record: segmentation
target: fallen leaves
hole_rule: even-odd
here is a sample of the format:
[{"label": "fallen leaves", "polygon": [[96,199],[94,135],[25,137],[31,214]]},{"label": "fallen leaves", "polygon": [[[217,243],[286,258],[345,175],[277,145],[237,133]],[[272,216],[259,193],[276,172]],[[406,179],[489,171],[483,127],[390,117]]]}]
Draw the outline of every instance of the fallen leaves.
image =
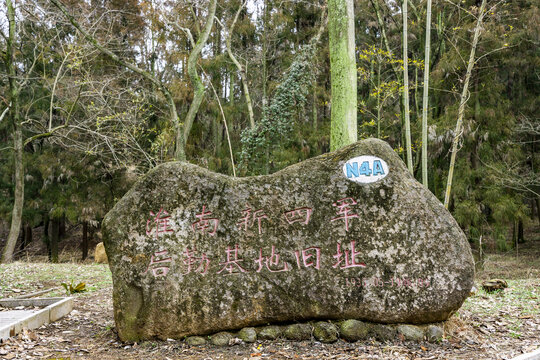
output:
[{"label": "fallen leaves", "polygon": [[234,346],[219,348],[208,345],[203,347],[190,347],[181,341],[147,341],[131,344],[120,342],[114,328],[111,291],[110,272],[104,268],[91,265],[65,264],[17,264],[0,265],[0,271],[5,271],[0,279],[0,297],[4,294],[14,294],[10,289],[15,288],[28,293],[42,286],[41,282],[64,280],[72,276],[87,279],[89,289],[92,283],[100,284],[89,292],[75,297],[75,309],[65,318],[32,331],[25,332],[0,344],[0,359],[82,358],[96,360],[125,358],[136,359],[168,358],[193,360],[212,359],[258,360],[269,359],[325,359],[346,360],[369,359],[423,359],[453,359],[457,360],[511,358],[540,347],[540,309],[538,299],[540,295],[540,279],[523,279],[509,280],[509,288],[502,294],[488,294],[480,290],[474,295],[468,298],[464,306],[445,325],[446,338],[442,342],[435,344],[400,341],[382,343],[372,339],[363,342],[351,343],[340,341],[333,344],[324,344],[310,341],[300,342],[278,341],[249,344],[238,343]]}]

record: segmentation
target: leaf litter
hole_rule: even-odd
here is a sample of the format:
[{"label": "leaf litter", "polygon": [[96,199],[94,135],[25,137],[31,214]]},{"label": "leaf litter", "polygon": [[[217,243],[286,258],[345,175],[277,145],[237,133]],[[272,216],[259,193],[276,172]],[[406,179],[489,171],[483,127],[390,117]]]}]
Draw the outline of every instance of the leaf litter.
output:
[{"label": "leaf litter", "polygon": [[[112,283],[110,271],[106,265],[27,263],[19,262],[7,265],[0,265],[0,297],[14,297],[52,286],[58,286],[62,283],[85,282],[88,292],[74,294],[74,309],[69,315],[58,321],[18,335],[0,343],[0,359],[120,359],[178,359],[199,360],[235,359],[244,360],[267,359],[336,359],[343,360],[366,359],[424,360],[433,359],[509,359],[540,348],[540,271],[538,242],[530,242],[529,260],[522,250],[520,259],[516,259],[511,255],[489,255],[484,264],[484,269],[477,274],[476,288],[480,289],[467,299],[462,308],[444,324],[444,339],[440,343],[409,342],[398,339],[392,342],[379,342],[372,339],[351,343],[340,340],[332,344],[325,344],[315,341],[292,342],[286,340],[262,341],[252,344],[237,342],[233,346],[221,347],[208,345],[190,347],[182,341],[169,339],[165,341],[154,340],[137,343],[124,343],[119,340],[115,331],[112,302]],[[487,293],[480,288],[482,281],[495,276],[508,280],[508,288],[497,292]],[[60,289],[45,296],[60,296],[65,293]],[[503,274],[499,269],[507,269]]]}]

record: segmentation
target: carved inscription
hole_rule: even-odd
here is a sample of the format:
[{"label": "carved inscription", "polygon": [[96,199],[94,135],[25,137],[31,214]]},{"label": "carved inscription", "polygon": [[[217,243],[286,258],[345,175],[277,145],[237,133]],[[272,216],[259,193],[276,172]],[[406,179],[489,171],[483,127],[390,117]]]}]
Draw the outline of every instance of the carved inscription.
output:
[{"label": "carved inscription", "polygon": [[[292,251],[286,252],[272,244],[269,249],[259,248],[257,259],[244,259],[242,250],[238,243],[230,245],[223,249],[222,258],[211,259],[206,253],[198,251],[195,247],[186,249],[182,252],[180,264],[183,264],[183,275],[194,274],[205,275],[212,271],[217,274],[228,275],[245,273],[250,271],[249,263],[254,264],[254,271],[258,273],[266,271],[271,273],[286,272],[293,270],[320,270],[322,266],[322,257],[327,256],[333,259],[331,267],[338,270],[367,267],[362,260],[362,251],[357,248],[356,241],[352,241],[348,244],[336,243],[336,252],[323,255],[320,247],[310,246]],[[264,209],[256,209],[247,204],[236,224],[240,231],[246,232],[250,231],[261,236],[265,229],[265,222],[271,220]],[[352,220],[360,216],[353,209],[358,204],[355,199],[348,197],[337,200],[333,204],[337,216],[329,219],[329,223],[337,227],[342,227],[348,232],[353,224]],[[166,209],[161,208],[156,212],[150,212],[150,217],[146,222],[146,235],[156,238],[173,232],[174,225],[171,221],[171,217]],[[191,223],[191,229],[194,234],[200,234],[204,236],[215,236],[219,228],[220,219],[214,216],[212,211],[203,205],[201,211],[194,214],[195,221]],[[172,259],[168,254],[168,250],[161,250],[151,255],[151,261],[143,275],[150,272],[155,278],[167,277]],[[304,226],[310,223],[314,209],[309,207],[300,207],[294,209],[281,212],[284,222],[290,226],[297,224]]]}]

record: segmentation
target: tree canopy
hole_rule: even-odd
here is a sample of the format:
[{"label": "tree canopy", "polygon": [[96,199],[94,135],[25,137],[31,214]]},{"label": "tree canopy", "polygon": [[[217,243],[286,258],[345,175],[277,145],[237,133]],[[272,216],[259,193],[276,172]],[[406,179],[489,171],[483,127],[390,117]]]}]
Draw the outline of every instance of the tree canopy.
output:
[{"label": "tree canopy", "polygon": [[[163,162],[182,159],[220,173],[241,176],[267,174],[330,150],[332,98],[331,94],[329,33],[326,22],[327,3],[321,1],[228,0],[224,1],[114,0],[8,0],[0,9],[2,61],[0,65],[0,217],[8,225],[17,214],[17,200],[23,190],[21,220],[14,228],[45,226],[56,220],[95,226],[140,175]],[[429,79],[425,117],[427,145],[425,184],[442,202],[444,198],[454,139],[456,156],[449,209],[473,243],[481,237],[492,239],[501,250],[510,246],[506,235],[536,215],[540,204],[538,99],[540,94],[539,9],[536,1],[486,1],[484,14],[479,1],[430,1],[430,41],[429,66],[425,66],[427,2],[408,2],[408,18],[404,20],[401,2],[373,0],[354,4],[354,30],[357,110],[355,138],[377,137],[387,141],[406,162],[408,151],[414,177],[422,181],[422,109],[425,79]],[[475,28],[481,15],[482,26],[466,90],[464,86]],[[466,97],[458,138],[455,132],[462,94]],[[408,147],[406,118],[410,124],[411,143]],[[404,81],[404,65],[409,79]]]}]

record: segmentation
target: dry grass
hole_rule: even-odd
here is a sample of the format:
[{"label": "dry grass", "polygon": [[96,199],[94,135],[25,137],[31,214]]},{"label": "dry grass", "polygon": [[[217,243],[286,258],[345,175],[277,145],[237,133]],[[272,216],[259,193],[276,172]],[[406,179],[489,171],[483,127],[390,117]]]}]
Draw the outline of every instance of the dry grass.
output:
[{"label": "dry grass", "polygon": [[64,263],[60,264],[16,262],[11,264],[0,264],[0,298],[9,297],[14,297],[50,288],[56,288],[58,289],[48,293],[43,296],[58,296],[65,295],[65,291],[60,283],[77,283],[82,282],[86,283],[86,288],[90,293],[98,289],[112,287],[111,273],[107,265],[91,264]]},{"label": "dry grass", "polygon": [[[36,346],[31,350],[24,349],[17,352],[21,356],[35,350],[45,357],[84,358],[100,360],[124,358],[139,359],[158,358],[181,359],[241,359],[250,358],[251,353],[267,353],[271,359],[319,359],[323,358],[352,359],[376,358],[381,359],[508,359],[540,347],[540,240],[538,236],[520,247],[519,252],[489,254],[484,258],[483,265],[476,275],[476,291],[444,325],[445,338],[438,344],[395,342],[384,344],[372,341],[349,344],[341,341],[330,345],[310,342],[296,343],[280,341],[257,343],[255,349],[247,345],[227,348],[205,347],[190,347],[179,341],[170,342],[152,341],[139,344],[124,344],[118,341],[115,333],[111,299],[112,281],[108,266],[88,263],[76,263],[79,253],[66,251],[62,253],[60,259],[65,263],[55,264],[35,261],[45,259],[39,256],[28,256],[29,263],[21,261],[8,265],[0,265],[0,297],[13,297],[51,287],[58,287],[57,291],[47,294],[53,296],[64,294],[61,282],[86,282],[89,292],[75,295],[76,311],[65,318],[38,331],[36,342],[27,342],[25,346]],[[495,293],[487,293],[481,289],[481,281],[491,278],[503,278],[510,284],[506,290]],[[17,344],[17,339],[10,344],[0,345],[0,350]],[[540,229],[536,228],[535,234],[539,233]]]}]

